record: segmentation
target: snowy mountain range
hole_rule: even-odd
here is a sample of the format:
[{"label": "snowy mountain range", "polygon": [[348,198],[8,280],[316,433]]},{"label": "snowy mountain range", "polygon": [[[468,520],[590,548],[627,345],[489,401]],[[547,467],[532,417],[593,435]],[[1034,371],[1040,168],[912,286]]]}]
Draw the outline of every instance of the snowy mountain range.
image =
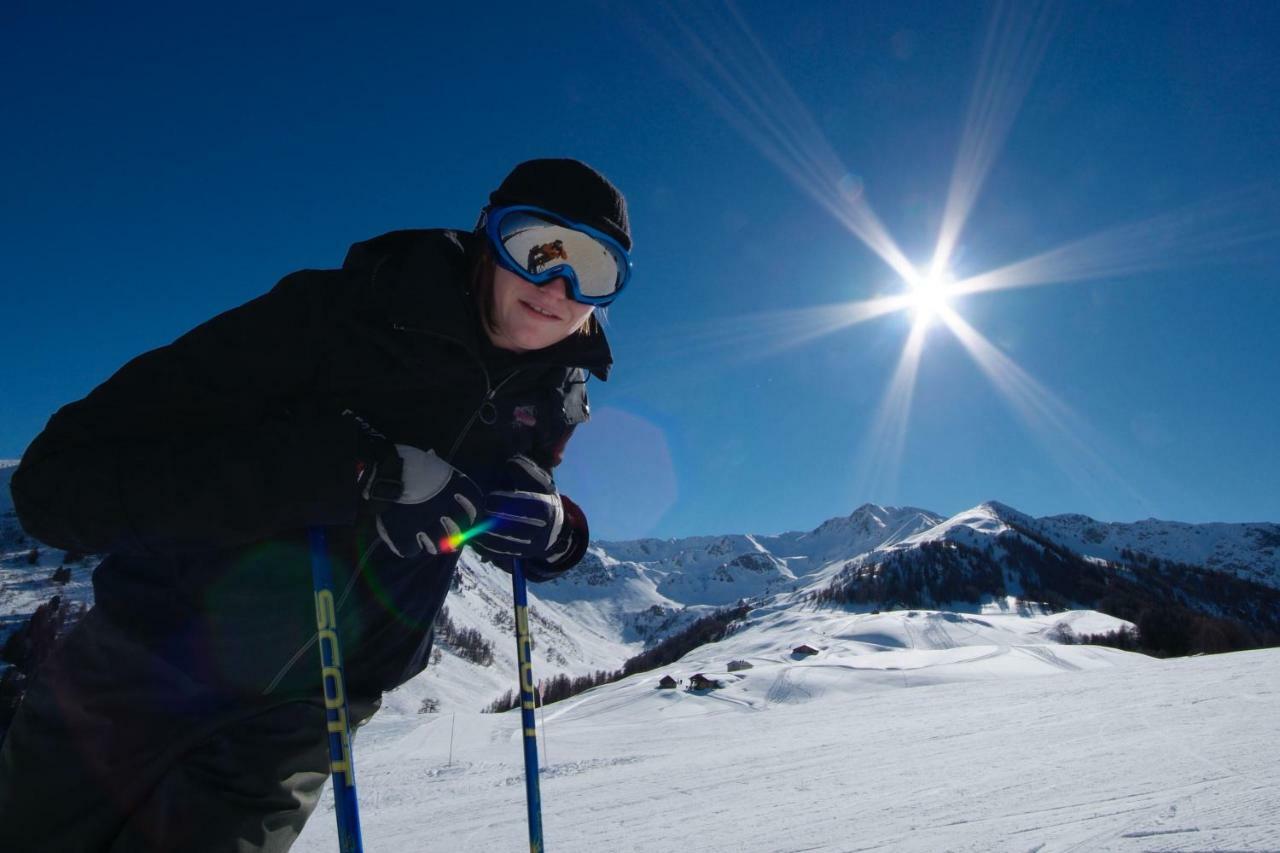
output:
[{"label": "snowy mountain range", "polygon": [[[995,501],[947,517],[917,507],[860,506],[847,516],[830,519],[809,531],[593,542],[582,564],[563,578],[531,589],[531,616],[544,670],[575,676],[617,668],[621,662],[716,609],[743,600],[791,609],[833,602],[832,588],[841,589],[840,605],[860,604],[863,611],[926,606],[953,611],[978,610],[981,600],[1008,608],[1024,607],[1028,587],[1048,598],[1042,571],[1017,566],[1015,555],[1056,546],[1099,567],[1124,567],[1136,560],[1204,566],[1242,580],[1280,588],[1280,524],[1188,524],[1150,520],[1131,524],[1105,523],[1077,515],[1034,518]],[[441,640],[432,677],[390,701],[406,707],[482,707],[509,686],[505,673],[513,662],[508,578],[466,554],[449,601],[449,618],[455,626],[475,630],[493,650],[493,665],[482,667]],[[90,603],[93,559],[44,547],[28,539],[17,524],[7,487],[14,463],[0,463],[0,635],[14,631],[41,603],[58,593],[66,604]],[[1069,587],[1056,603],[1060,608],[1095,604]],[[967,561],[966,575],[957,579],[936,565],[944,556],[950,564]],[[1231,615],[1224,605],[1209,601],[1201,609],[1214,615]],[[889,575],[906,570],[915,585],[909,590]],[[922,583],[917,577],[922,560],[934,564]],[[62,566],[64,582],[53,584],[53,572]]]},{"label": "snowy mountain range", "polygon": [[1099,522],[1085,515],[1053,515],[1034,520],[1032,526],[1055,541],[1082,554],[1113,560],[1120,558],[1126,551],[1181,563],[1202,566],[1275,587],[1280,587],[1280,523],[1219,523],[1191,524],[1150,519],[1128,524]]},{"label": "snowy mountain range", "polygon": [[1018,527],[1033,532],[1080,555],[1115,562],[1139,556],[1181,564],[1200,566],[1280,589],[1280,524],[1191,524],[1150,520],[1127,524],[1099,522],[1080,514],[1034,518],[999,502],[990,501],[946,518],[914,507],[884,507],[865,503],[849,516],[830,519],[812,531],[765,535],[737,535],[666,540],[645,539],[628,542],[596,542],[592,551],[595,585],[601,584],[600,569],[641,572],[654,583],[658,593],[678,593],[688,605],[691,591],[699,604],[723,604],[742,597],[803,586],[828,574],[832,564],[857,558],[874,559],[886,552],[914,549],[926,542],[949,541],[980,547]]}]

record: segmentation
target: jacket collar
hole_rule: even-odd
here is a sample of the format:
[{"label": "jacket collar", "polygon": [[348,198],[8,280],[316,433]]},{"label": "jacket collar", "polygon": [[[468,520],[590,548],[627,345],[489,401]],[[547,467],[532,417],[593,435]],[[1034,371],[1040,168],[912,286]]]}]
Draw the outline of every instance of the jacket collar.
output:
[{"label": "jacket collar", "polygon": [[[440,229],[417,229],[392,232],[351,246],[342,269],[363,272],[368,301],[378,318],[395,326],[456,341],[478,357],[483,353],[481,321],[469,288],[469,274],[474,253],[479,250],[479,237],[469,232]],[[575,334],[553,346],[513,357],[515,363],[586,369],[602,381],[607,380],[613,361],[608,340],[599,326],[591,334]]]}]

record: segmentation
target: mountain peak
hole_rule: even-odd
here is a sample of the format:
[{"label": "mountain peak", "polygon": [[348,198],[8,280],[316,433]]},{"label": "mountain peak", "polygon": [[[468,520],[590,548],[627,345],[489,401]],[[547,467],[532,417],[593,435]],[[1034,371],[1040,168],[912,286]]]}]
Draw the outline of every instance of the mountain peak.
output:
[{"label": "mountain peak", "polygon": [[853,530],[868,532],[886,527],[890,519],[899,512],[898,508],[892,507],[885,507],[871,503],[864,503],[847,516],[829,518],[812,531],[815,535],[845,530]]},{"label": "mountain peak", "polygon": [[985,511],[1001,521],[1026,524],[1035,520],[1030,516],[1008,505],[996,500],[987,500],[970,511]]},{"label": "mountain peak", "polygon": [[[927,518],[941,518],[932,512],[913,506],[896,506],[882,505],[868,502],[858,506],[846,519],[853,520],[874,519],[882,524],[886,524],[892,519],[898,519],[915,516],[921,516]],[[829,521],[846,520],[837,518]]]},{"label": "mountain peak", "polygon": [[825,560],[835,556],[869,551],[900,541],[929,529],[942,521],[941,517],[919,508],[883,506],[871,503],[863,503],[848,516],[831,518],[808,533],[800,534],[797,540],[812,543],[809,556]]}]

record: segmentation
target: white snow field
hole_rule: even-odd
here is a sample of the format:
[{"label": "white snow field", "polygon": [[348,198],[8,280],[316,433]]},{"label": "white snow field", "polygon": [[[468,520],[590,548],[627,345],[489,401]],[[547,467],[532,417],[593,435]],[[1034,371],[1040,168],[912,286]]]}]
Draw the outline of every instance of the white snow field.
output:
[{"label": "white snow field", "polygon": [[[726,640],[697,649],[672,666],[590,691],[544,709],[542,795],[546,849],[553,851],[1138,851],[1280,851],[1280,649],[1162,661],[1105,648],[1052,644],[1047,637],[1065,619],[1080,633],[1108,630],[1123,622],[1092,612],[1026,617],[1008,613],[959,614],[924,611],[869,614],[781,609],[754,611],[747,627]],[[527,845],[519,714],[404,714],[392,707],[358,734],[355,751],[365,844],[370,853],[519,850]],[[303,852],[337,850],[331,793],[327,793],[294,849]],[[718,691],[656,690],[663,673],[683,680],[699,671],[724,682]],[[820,650],[807,658],[791,652],[802,641]],[[748,659],[752,668],[728,673],[731,659]]]}]

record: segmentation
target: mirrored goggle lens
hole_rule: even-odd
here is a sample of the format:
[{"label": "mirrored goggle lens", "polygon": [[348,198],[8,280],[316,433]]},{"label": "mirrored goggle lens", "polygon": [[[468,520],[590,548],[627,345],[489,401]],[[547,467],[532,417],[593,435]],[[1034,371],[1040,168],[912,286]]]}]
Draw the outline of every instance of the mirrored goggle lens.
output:
[{"label": "mirrored goggle lens", "polygon": [[575,274],[581,294],[588,297],[604,297],[615,293],[619,287],[625,262],[617,256],[613,248],[587,234],[522,211],[506,214],[498,224],[498,232],[503,247],[513,261],[531,275],[538,275],[559,265],[571,266]]}]

